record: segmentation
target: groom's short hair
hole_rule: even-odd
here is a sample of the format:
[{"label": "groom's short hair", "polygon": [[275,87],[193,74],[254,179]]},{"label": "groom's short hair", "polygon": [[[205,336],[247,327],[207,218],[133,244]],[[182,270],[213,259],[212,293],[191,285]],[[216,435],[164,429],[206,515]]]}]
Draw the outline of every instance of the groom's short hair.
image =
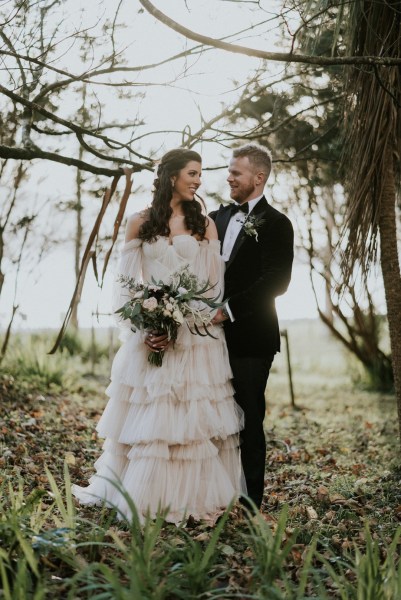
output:
[{"label": "groom's short hair", "polygon": [[272,166],[272,156],[270,151],[265,147],[255,143],[249,143],[233,150],[233,158],[248,157],[249,161],[251,165],[262,170],[266,174],[266,178],[268,178],[270,174]]}]

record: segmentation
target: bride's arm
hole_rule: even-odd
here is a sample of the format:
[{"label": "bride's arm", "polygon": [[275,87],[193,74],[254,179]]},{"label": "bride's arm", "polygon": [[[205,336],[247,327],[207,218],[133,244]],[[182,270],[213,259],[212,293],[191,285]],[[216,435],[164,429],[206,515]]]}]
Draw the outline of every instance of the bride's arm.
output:
[{"label": "bride's arm", "polygon": [[[210,266],[211,271],[209,275],[210,278],[214,278],[218,287],[219,287],[218,294],[220,298],[223,298],[224,282],[224,264],[223,259],[219,256]],[[207,227],[207,231],[205,236],[209,241],[218,240],[218,232],[214,220],[209,218],[209,222]],[[221,323],[230,317],[226,307],[225,312],[220,308],[217,309],[213,319],[213,323],[217,324]]]},{"label": "bride's arm", "polygon": [[210,240],[218,240],[218,234],[217,229],[215,223],[212,219],[208,217],[206,226],[205,239]]},{"label": "bride's arm", "polygon": [[[140,238],[139,237],[139,231],[142,224],[145,220],[145,217],[143,213],[135,213],[128,218],[126,229],[125,238],[126,245],[133,240]],[[165,334],[159,335],[157,331],[152,331],[145,337],[144,342],[152,351],[158,351],[166,349],[170,342]]]},{"label": "bride's arm", "polygon": [[[224,292],[224,275],[225,265],[220,253],[220,243],[218,239],[218,233],[215,223],[212,219],[208,218],[207,228],[206,230],[205,239],[208,243],[201,246],[199,270],[199,276],[201,280],[207,280],[210,284],[210,289],[204,295],[211,299],[215,298],[221,302]],[[215,317],[220,309],[211,309],[205,305],[204,310]]]},{"label": "bride's arm", "polygon": [[[128,218],[126,229],[125,242],[121,250],[117,268],[115,272],[115,277],[113,289],[112,306],[114,312],[118,309],[130,298],[126,288],[122,284],[120,276],[131,278],[139,282],[142,277],[142,261],[141,244],[138,236],[141,218],[139,214],[134,214]],[[118,325],[124,329],[130,326],[128,321],[121,321],[118,317]]]},{"label": "bride's arm", "polygon": [[143,220],[141,213],[136,213],[128,217],[126,228],[125,237],[125,243],[121,250],[120,260],[117,271],[118,276],[124,275],[122,276],[130,277],[136,280],[140,280],[142,276],[141,251],[141,243],[139,237],[139,230]]},{"label": "bride's arm", "polygon": [[142,213],[135,213],[129,217],[128,217],[125,234],[125,242],[127,243],[139,237],[139,230],[145,219]]}]

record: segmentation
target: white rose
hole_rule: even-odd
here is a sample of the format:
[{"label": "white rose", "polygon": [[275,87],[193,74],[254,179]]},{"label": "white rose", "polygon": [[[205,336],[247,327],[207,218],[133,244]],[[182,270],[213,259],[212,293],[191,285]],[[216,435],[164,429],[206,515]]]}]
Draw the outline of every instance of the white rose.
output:
[{"label": "white rose", "polygon": [[169,317],[173,316],[172,315],[171,311],[166,309],[163,310],[163,315]]},{"label": "white rose", "polygon": [[194,300],[190,300],[188,304],[192,310],[201,310],[206,306],[200,301]]},{"label": "white rose", "polygon": [[171,303],[167,303],[166,305],[166,309],[169,311],[173,311],[173,307],[174,308],[172,304]]},{"label": "white rose", "polygon": [[158,304],[157,299],[153,297],[152,297],[144,300],[143,304],[143,308],[146,309],[151,312],[152,311],[156,309]]},{"label": "white rose", "polygon": [[181,324],[184,322],[184,318],[182,312],[178,310],[175,310],[172,315],[174,320],[178,323]]},{"label": "white rose", "polygon": [[187,289],[183,287],[179,287],[178,290],[178,292],[182,295],[189,293]]}]

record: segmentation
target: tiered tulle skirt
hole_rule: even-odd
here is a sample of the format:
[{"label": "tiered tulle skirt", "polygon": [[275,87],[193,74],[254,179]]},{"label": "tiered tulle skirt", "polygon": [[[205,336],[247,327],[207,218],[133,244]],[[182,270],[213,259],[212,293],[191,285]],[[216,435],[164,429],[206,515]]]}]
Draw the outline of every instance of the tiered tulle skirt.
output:
[{"label": "tiered tulle skirt", "polygon": [[228,355],[221,328],[213,327],[213,334],[217,339],[192,335],[184,324],[180,329],[177,342],[166,350],[161,368],[148,364],[148,351],[143,342],[143,333],[130,333],[114,359],[110,386],[106,391],[110,399],[97,426],[98,436],[105,438],[103,453],[95,464],[96,472],[87,488],[73,486],[73,493],[82,504],[106,504],[116,508],[119,514],[130,518],[132,512],[121,489],[122,487],[134,503],[140,518],[147,514],[154,516],[159,509],[168,510],[167,520],[177,523],[191,515],[196,519],[212,519],[245,489],[239,452],[239,432],[243,425],[242,411],[234,401]]}]

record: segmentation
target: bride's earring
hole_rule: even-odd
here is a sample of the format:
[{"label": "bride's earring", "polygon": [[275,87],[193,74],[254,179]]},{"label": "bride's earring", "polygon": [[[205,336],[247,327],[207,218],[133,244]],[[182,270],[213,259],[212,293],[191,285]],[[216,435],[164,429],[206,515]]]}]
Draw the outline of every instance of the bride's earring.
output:
[{"label": "bride's earring", "polygon": [[175,186],[175,179],[172,178],[171,181],[172,190],[174,190]]}]

